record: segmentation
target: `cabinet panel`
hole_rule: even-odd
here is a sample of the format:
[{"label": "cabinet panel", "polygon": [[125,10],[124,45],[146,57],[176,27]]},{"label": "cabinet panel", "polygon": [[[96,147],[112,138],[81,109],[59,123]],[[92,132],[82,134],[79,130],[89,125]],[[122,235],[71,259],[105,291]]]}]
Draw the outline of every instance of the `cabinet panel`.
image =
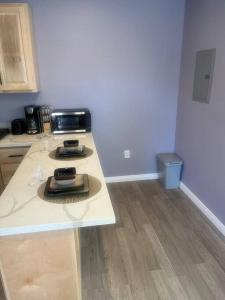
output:
[{"label": "cabinet panel", "polygon": [[2,164],[1,167],[2,178],[4,186],[6,186],[9,182],[12,177],[17,169],[19,165],[20,164]]},{"label": "cabinet panel", "polygon": [[27,152],[29,148],[27,147],[17,147],[13,148],[1,148],[0,151],[0,165],[2,164],[6,164],[17,163],[17,164],[21,162]]},{"label": "cabinet panel", "polygon": [[6,186],[7,185],[14,174],[20,163],[23,159],[29,148],[30,147],[16,147],[14,148],[0,148],[0,194],[1,194]]},{"label": "cabinet panel", "polygon": [[30,15],[28,4],[0,4],[0,73],[1,77],[0,84],[0,91],[5,92],[32,92],[37,91],[36,67],[34,58],[31,28]]},{"label": "cabinet panel", "polygon": [[7,85],[19,83],[22,84],[27,84],[28,82],[26,71],[25,61],[24,56],[22,49],[21,39],[21,35],[20,18],[18,14],[13,14],[9,15],[5,14],[0,14],[0,30],[1,42],[2,64],[2,69],[4,76],[4,84]]}]

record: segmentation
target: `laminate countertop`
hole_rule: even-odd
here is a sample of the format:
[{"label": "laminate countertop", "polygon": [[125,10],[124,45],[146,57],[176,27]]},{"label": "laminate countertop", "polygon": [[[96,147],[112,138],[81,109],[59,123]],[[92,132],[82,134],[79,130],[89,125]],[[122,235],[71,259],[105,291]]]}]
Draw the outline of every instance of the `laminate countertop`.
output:
[{"label": "laminate countertop", "polygon": [[[0,198],[0,236],[14,235],[19,234],[84,227],[109,224],[115,223],[115,216],[102,171],[92,134],[88,133],[76,135],[60,135],[56,136],[52,135],[45,137],[38,135],[31,136],[27,135],[16,136],[8,135],[0,141],[0,148],[9,147],[31,146],[16,172],[5,189]],[[88,196],[76,197],[62,198],[52,201],[45,197],[43,192],[47,178],[53,175],[55,169],[62,167],[76,167],[77,174],[89,174],[90,192]],[[80,143],[88,148],[88,154],[85,158],[67,159],[61,160],[55,159],[54,154],[56,148],[63,145],[63,141],[67,139],[78,139]]]}]

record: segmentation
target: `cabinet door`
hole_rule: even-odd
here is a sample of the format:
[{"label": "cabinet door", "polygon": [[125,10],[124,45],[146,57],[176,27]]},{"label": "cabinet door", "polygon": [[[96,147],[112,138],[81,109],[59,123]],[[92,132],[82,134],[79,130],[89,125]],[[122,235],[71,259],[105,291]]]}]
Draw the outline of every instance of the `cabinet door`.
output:
[{"label": "cabinet door", "polygon": [[3,164],[15,164],[13,163],[19,164],[23,159],[27,152],[29,148],[30,147],[14,147],[12,148],[0,148],[0,165]]},{"label": "cabinet door", "polygon": [[13,176],[17,169],[19,165],[20,164],[2,164],[1,167],[1,171],[3,183],[4,187],[8,184],[10,180]]},{"label": "cabinet door", "polygon": [[3,92],[16,92],[37,91],[37,87],[35,69],[30,22],[29,7],[25,4],[0,4],[0,78],[0,90]]},{"label": "cabinet door", "polygon": [[6,186],[7,185],[14,174],[20,163],[23,159],[29,148],[30,147],[16,147],[14,148],[0,148],[0,194],[1,194]]}]

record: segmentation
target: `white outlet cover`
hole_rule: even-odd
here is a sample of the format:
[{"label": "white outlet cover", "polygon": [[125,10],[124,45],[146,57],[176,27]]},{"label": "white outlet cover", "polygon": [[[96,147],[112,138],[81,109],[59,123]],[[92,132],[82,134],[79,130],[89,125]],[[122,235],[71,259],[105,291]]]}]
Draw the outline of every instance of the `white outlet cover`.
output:
[{"label": "white outlet cover", "polygon": [[128,150],[124,150],[124,158],[126,159],[130,158],[131,154],[129,148]]}]

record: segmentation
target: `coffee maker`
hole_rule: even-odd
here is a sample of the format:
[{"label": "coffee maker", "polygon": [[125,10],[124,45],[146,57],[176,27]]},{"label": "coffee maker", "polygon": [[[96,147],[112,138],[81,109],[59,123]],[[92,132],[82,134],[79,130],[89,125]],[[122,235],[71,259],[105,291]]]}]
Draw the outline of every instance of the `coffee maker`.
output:
[{"label": "coffee maker", "polygon": [[24,109],[25,113],[26,121],[27,134],[36,134],[40,132],[40,126],[39,115],[39,111],[40,107],[38,106],[32,105],[28,105],[30,106],[25,106]]}]

